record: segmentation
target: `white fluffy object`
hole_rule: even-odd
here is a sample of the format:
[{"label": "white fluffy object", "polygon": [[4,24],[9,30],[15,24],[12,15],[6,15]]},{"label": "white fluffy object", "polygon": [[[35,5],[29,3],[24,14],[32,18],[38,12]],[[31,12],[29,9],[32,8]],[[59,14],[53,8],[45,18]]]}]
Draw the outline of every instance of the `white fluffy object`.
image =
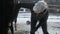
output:
[{"label": "white fluffy object", "polygon": [[43,11],[45,11],[43,10],[48,8],[48,7],[47,3],[43,1],[37,1],[39,2],[35,3],[35,7],[34,5],[33,10],[35,13],[39,13]]}]

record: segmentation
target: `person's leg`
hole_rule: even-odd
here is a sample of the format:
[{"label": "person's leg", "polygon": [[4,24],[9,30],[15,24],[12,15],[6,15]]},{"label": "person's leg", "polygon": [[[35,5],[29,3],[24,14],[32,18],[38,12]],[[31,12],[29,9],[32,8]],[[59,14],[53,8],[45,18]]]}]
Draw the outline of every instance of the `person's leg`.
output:
[{"label": "person's leg", "polygon": [[16,23],[17,21],[17,17],[15,20],[15,32],[17,29]]},{"label": "person's leg", "polygon": [[11,31],[11,34],[14,34],[14,30],[13,23],[13,19],[11,19],[9,24],[8,24]]},{"label": "person's leg", "polygon": [[42,24],[42,22],[41,24],[39,20],[39,23],[36,27],[35,31],[39,30],[38,29]]},{"label": "person's leg", "polygon": [[35,34],[35,30],[37,21],[36,18],[35,14],[32,14],[31,17],[31,30],[30,34]]},{"label": "person's leg", "polygon": [[47,23],[48,22],[44,21],[40,23],[45,23],[40,26],[42,26],[43,34],[48,34],[47,27]]},{"label": "person's leg", "polygon": [[43,34],[49,34],[47,30],[47,23],[48,15],[48,11],[42,18],[40,21],[43,32]]},{"label": "person's leg", "polygon": [[11,33],[14,34],[14,32],[13,23],[11,21],[11,27],[10,25]]}]

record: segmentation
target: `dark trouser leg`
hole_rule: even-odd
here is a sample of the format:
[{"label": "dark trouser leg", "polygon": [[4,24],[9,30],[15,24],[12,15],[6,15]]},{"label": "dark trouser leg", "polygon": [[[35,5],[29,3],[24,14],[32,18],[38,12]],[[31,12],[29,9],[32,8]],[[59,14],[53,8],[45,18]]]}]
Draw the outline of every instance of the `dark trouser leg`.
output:
[{"label": "dark trouser leg", "polygon": [[16,26],[17,18],[15,20],[15,32],[17,30]]},{"label": "dark trouser leg", "polygon": [[10,26],[11,32],[13,34],[14,34],[13,23],[12,24],[13,20],[11,23],[11,28]]},{"label": "dark trouser leg", "polygon": [[43,32],[43,34],[48,34],[47,28],[47,24],[48,14],[47,12],[40,21],[40,23],[43,25],[41,25]]},{"label": "dark trouser leg", "polygon": [[31,30],[30,34],[35,34],[35,30],[36,24],[37,22],[36,17],[33,13],[31,16]]},{"label": "dark trouser leg", "polygon": [[39,21],[41,22],[37,25],[36,30],[41,26],[43,31],[43,34],[48,34],[47,29],[47,21],[46,20],[44,21],[43,19]]},{"label": "dark trouser leg", "polygon": [[37,26],[35,31],[37,31],[37,30],[41,25],[43,32],[43,34],[48,34],[47,29],[47,23],[39,23]]},{"label": "dark trouser leg", "polygon": [[37,21],[37,20],[32,19],[31,24],[31,34],[35,34],[35,29]]},{"label": "dark trouser leg", "polygon": [[45,24],[41,25],[43,32],[43,34],[48,34],[47,29],[47,22],[45,21],[46,22],[41,22]]},{"label": "dark trouser leg", "polygon": [[43,23],[39,23],[36,27],[35,31],[39,30],[38,29],[42,24]]}]

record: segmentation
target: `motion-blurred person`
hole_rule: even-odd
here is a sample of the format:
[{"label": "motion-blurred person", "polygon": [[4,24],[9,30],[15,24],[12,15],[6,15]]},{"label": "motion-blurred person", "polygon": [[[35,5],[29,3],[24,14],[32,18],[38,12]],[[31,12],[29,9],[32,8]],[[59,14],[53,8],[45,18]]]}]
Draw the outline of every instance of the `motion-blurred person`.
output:
[{"label": "motion-blurred person", "polygon": [[[43,33],[44,34],[48,34],[47,28],[47,24],[48,14],[48,6],[46,2],[41,0],[40,0],[36,3],[35,4],[32,11],[31,12],[31,30],[30,34],[35,34],[35,33],[40,26],[42,27]],[[37,24],[36,26],[38,20],[39,22],[38,26]]]},{"label": "motion-blurred person", "polygon": [[[18,8],[18,1],[16,0],[1,0],[1,4],[0,8],[1,6],[0,15],[0,34],[8,34],[8,26],[11,20],[13,21],[15,19],[14,16],[15,18],[17,13],[18,15],[18,11],[15,10],[18,10],[19,6]],[[14,9],[13,10],[13,8],[14,8]]]}]

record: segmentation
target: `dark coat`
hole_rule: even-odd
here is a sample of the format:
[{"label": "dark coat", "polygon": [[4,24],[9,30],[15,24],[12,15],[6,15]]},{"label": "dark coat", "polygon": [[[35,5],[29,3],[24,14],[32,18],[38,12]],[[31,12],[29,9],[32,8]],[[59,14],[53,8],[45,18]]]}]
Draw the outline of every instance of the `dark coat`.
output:
[{"label": "dark coat", "polygon": [[[0,8],[1,6],[0,15],[0,34],[7,34],[8,32],[8,25],[12,19],[13,20],[15,19],[13,18],[17,15],[15,14],[18,14],[18,11],[15,10],[19,10],[18,9],[17,5],[18,6],[17,4],[15,5],[14,4],[13,1],[14,0],[1,0],[1,2],[0,0],[1,4]],[[14,6],[16,7],[15,8],[13,12],[13,10]]]}]

